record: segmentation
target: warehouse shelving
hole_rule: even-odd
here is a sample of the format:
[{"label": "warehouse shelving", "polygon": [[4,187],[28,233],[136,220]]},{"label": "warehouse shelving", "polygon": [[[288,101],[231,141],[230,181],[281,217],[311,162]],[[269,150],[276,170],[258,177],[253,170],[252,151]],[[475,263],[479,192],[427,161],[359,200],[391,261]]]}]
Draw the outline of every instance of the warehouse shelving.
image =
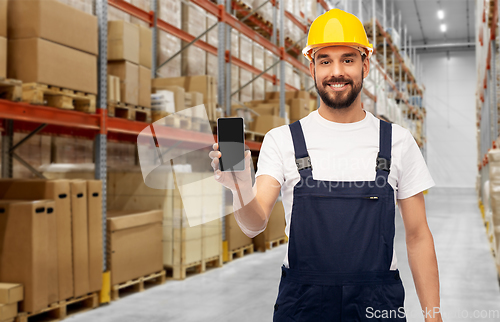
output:
[{"label": "warehouse shelving", "polygon": [[[280,115],[284,117],[284,90],[300,90],[279,80],[285,79],[284,67],[286,62],[292,65],[294,69],[308,77],[310,68],[304,63],[305,60],[293,42],[285,39],[284,32],[278,35],[276,29],[283,30],[284,18],[291,20],[304,34],[298,43],[305,39],[310,21],[302,12],[299,18],[278,5],[282,0],[269,0],[273,5],[274,14],[273,29],[266,25],[259,26],[271,36],[271,41],[239,20],[231,11],[235,11],[246,17],[252,12],[234,1],[218,0],[217,4],[207,0],[193,0],[189,1],[217,18],[219,29],[219,44],[226,44],[216,47],[196,37],[200,35],[192,35],[158,18],[156,9],[158,0],[151,0],[152,11],[145,11],[123,0],[95,0],[95,7],[99,28],[98,91],[97,114],[90,114],[8,101],[0,99],[0,118],[4,119],[4,138],[2,142],[2,177],[12,177],[12,133],[16,131],[83,137],[95,140],[95,178],[103,180],[103,238],[106,243],[106,146],[108,140],[135,142],[138,134],[149,124],[116,118],[107,117],[107,9],[108,5],[119,9],[149,24],[153,31],[153,40],[159,31],[166,32],[207,52],[218,57],[219,65],[218,100],[219,106],[225,108],[226,113],[230,111],[232,101],[230,95],[230,75],[227,71],[228,64],[232,64],[250,72],[257,77],[261,77],[279,87],[280,93]],[[272,53],[277,59],[276,65],[280,65],[280,73],[270,73],[271,68],[262,71],[232,55],[227,40],[231,27]],[[372,15],[376,24],[382,31],[385,52],[388,46],[396,56],[400,65],[400,83],[402,69],[408,77],[413,91],[421,97],[424,93],[383,27],[375,18],[376,1],[372,0],[373,10]],[[165,139],[171,139],[172,143],[180,141],[184,144],[210,142],[216,140],[215,136],[179,129],[170,128],[164,131]],[[396,85],[394,72],[391,76],[377,60],[376,50],[371,63],[378,69],[389,86],[402,97],[403,88]],[[412,106],[405,100],[413,117],[423,119],[422,110]],[[332,8],[323,0],[317,0],[319,11],[323,12]],[[259,151],[262,143],[246,141],[247,146],[254,151]],[[156,45],[153,41],[153,59],[152,74],[156,76]],[[376,102],[376,94],[364,89],[363,94]],[[262,23],[250,15],[249,19],[256,24]],[[278,10],[281,18],[279,28],[276,19]],[[376,36],[372,42],[376,49]],[[107,270],[105,259],[103,270]],[[313,89],[303,86],[305,90]],[[106,249],[103,255],[106,260]],[[359,0],[360,8],[363,1]]]},{"label": "warehouse shelving", "polygon": [[[498,121],[499,121],[498,112],[498,85],[499,87],[498,79],[499,75],[498,64],[500,57],[498,35],[498,24],[499,12],[498,0],[494,0],[484,1],[476,1],[477,10],[476,13],[476,57],[478,72],[476,95],[476,108],[478,155],[478,173],[476,185],[479,206],[486,229],[486,233],[493,256],[496,257],[496,264],[498,276],[500,282],[500,249],[497,248],[498,242],[498,229],[485,212],[485,205],[490,200],[483,200],[483,196],[489,195],[489,191],[483,191],[485,186],[485,182],[489,180],[490,184],[496,182],[495,178],[490,178],[490,161],[488,158],[488,152],[493,149],[498,149],[497,143],[500,137]],[[491,200],[495,200],[492,195]],[[492,204],[487,206],[494,206],[492,201]]]}]

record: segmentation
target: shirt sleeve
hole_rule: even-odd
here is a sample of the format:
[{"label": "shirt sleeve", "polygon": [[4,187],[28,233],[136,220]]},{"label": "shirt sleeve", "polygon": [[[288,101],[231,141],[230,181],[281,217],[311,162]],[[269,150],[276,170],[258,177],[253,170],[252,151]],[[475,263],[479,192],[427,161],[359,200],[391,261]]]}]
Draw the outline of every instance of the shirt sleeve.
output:
[{"label": "shirt sleeve", "polygon": [[283,161],[282,154],[275,138],[278,128],[275,128],[265,134],[261,147],[257,163],[257,171],[255,175],[255,179],[256,178],[261,175],[265,174],[269,175],[273,177],[283,186],[284,180],[284,174]]},{"label": "shirt sleeve", "polygon": [[435,184],[431,176],[421,152],[417,144],[410,131],[406,130],[406,137],[401,152],[401,169],[398,181],[397,199],[405,199],[410,197],[434,186]]}]

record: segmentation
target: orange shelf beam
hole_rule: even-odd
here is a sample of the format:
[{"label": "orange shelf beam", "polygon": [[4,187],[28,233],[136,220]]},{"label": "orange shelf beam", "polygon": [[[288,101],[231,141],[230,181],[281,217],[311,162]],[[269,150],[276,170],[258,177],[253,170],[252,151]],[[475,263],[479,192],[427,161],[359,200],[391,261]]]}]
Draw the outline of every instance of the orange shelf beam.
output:
[{"label": "orange shelf beam", "polygon": [[330,10],[330,8],[328,4],[325,4],[327,3],[323,0],[319,0],[317,1],[326,11]]}]

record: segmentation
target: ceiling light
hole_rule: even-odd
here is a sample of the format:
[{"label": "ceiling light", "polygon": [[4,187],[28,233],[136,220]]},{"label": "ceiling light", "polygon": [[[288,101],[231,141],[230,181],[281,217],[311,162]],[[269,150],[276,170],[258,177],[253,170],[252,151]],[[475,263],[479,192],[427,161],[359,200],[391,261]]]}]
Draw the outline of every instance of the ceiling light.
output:
[{"label": "ceiling light", "polygon": [[437,14],[439,19],[442,20],[444,17],[444,11],[442,10],[438,10]]},{"label": "ceiling light", "polygon": [[442,33],[446,32],[447,28],[445,24],[441,24],[440,27],[441,32],[444,32]]}]

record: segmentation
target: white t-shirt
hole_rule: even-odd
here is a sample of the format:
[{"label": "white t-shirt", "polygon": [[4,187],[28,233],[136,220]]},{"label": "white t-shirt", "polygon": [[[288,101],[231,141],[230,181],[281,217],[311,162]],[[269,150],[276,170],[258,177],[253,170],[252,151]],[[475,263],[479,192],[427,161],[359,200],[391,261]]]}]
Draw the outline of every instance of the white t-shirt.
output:
[{"label": "white t-shirt", "polygon": [[[367,110],[363,120],[351,123],[339,123],[330,121],[324,118],[316,110],[300,120],[312,166],[313,180],[340,181],[375,181],[376,169],[375,171],[376,158],[379,151],[379,119]],[[392,142],[390,171],[388,181],[395,191],[395,200],[408,198],[435,185],[416,141],[408,130],[396,124],[392,124]],[[290,130],[288,125],[284,125],[271,130],[265,135],[258,158],[256,177],[266,174],[275,178],[281,185],[281,195],[285,212],[286,224],[285,233],[289,237],[291,212],[293,201],[293,187],[299,182],[300,176],[295,163],[294,148]],[[391,270],[396,270],[397,262],[395,251],[393,251]],[[283,264],[288,268],[288,248]]]}]

